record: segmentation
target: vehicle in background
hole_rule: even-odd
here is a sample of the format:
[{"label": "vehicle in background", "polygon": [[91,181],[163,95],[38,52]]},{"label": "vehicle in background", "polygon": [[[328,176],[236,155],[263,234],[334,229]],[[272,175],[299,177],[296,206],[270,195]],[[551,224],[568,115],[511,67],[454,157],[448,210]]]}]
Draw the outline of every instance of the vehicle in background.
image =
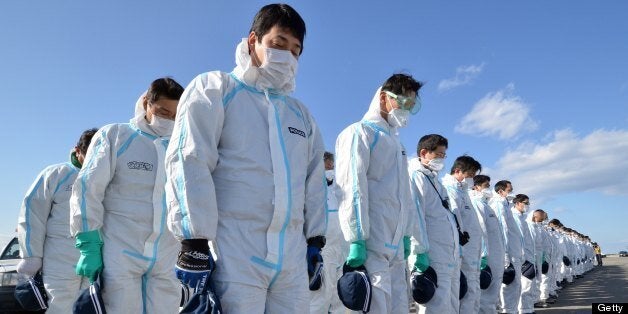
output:
[{"label": "vehicle in background", "polygon": [[628,257],[628,251],[619,251],[619,257]]},{"label": "vehicle in background", "polygon": [[38,313],[36,312],[25,312],[14,298],[14,292],[16,284],[20,281],[27,280],[27,278],[16,271],[17,265],[20,261],[20,255],[18,237],[13,237],[6,246],[0,248],[0,313]]}]

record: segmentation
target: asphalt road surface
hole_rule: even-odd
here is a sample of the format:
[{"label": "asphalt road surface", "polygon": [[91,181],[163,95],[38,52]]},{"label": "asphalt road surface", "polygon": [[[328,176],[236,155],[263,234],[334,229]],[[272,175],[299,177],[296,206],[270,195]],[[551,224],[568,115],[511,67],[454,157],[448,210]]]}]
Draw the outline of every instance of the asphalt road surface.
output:
[{"label": "asphalt road surface", "polygon": [[[603,257],[603,266],[594,268],[595,269],[585,274],[583,278],[578,279],[574,279],[573,283],[567,285],[562,289],[557,301],[550,308],[542,309],[536,309],[537,313],[549,314],[556,313],[592,313],[592,303],[628,303],[628,257],[615,257]],[[628,313],[628,309],[624,309],[622,312]]]}]

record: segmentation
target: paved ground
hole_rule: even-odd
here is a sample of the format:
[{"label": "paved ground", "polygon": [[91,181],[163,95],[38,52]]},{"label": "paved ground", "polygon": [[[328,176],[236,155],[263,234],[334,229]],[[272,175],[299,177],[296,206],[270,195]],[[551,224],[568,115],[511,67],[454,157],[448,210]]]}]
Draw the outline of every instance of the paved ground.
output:
[{"label": "paved ground", "polygon": [[556,313],[591,313],[592,310],[591,303],[628,303],[628,257],[607,257],[603,259],[604,266],[596,268],[588,273],[582,279],[575,279],[573,283],[569,284],[562,289],[557,302],[547,309],[536,309],[537,313],[549,314]]}]

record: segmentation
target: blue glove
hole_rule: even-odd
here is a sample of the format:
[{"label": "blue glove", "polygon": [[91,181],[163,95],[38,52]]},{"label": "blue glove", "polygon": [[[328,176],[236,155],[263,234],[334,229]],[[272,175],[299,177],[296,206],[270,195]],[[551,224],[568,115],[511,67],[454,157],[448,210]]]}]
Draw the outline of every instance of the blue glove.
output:
[{"label": "blue glove", "polygon": [[82,232],[77,234],[75,247],[79,249],[81,255],[76,266],[75,271],[77,275],[89,278],[91,284],[93,283],[97,276],[103,269],[103,262],[101,249],[103,244],[99,230],[91,230],[93,231]]},{"label": "blue glove", "polygon": [[182,284],[187,285],[194,289],[205,284],[211,272],[215,267],[215,263],[209,251],[208,241],[205,239],[186,239],[181,242],[181,247],[175,267],[175,274]]},{"label": "blue glove", "polygon": [[326,239],[322,236],[319,236],[308,239],[307,243],[308,243],[306,255],[307,267],[308,265],[309,289],[312,291],[318,290],[322,285],[322,279],[323,259],[321,253],[321,251],[325,244]]}]

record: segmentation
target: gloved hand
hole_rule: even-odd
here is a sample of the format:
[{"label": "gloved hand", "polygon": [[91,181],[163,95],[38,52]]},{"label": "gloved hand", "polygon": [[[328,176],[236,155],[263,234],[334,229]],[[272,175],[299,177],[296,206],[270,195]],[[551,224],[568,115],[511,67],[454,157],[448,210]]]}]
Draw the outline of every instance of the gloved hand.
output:
[{"label": "gloved hand", "polygon": [[91,230],[93,231],[82,232],[77,234],[75,247],[78,248],[81,254],[75,269],[77,275],[89,278],[91,284],[94,281],[103,268],[103,262],[101,249],[103,244],[99,230]]},{"label": "gloved hand", "polygon": [[480,269],[482,270],[486,268],[488,263],[487,258],[488,257],[485,256],[481,257]]},{"label": "gloved hand", "polygon": [[361,266],[365,263],[366,259],[366,245],[365,240],[359,240],[350,244],[349,254],[346,261],[347,265],[354,268]]},{"label": "gloved hand", "polygon": [[504,268],[507,268],[510,264],[511,263],[510,258],[508,254],[505,254],[504,263]]},{"label": "gloved hand", "polygon": [[181,247],[175,267],[175,274],[182,284],[195,288],[200,284],[204,284],[209,276],[211,270],[213,270],[215,263],[210,253],[207,239],[186,239],[181,242]]},{"label": "gloved hand", "polygon": [[27,258],[23,258],[17,266],[17,272],[21,274],[23,274],[31,278],[35,276],[38,273],[42,266],[42,258],[40,257],[25,257]]},{"label": "gloved hand", "polygon": [[411,240],[409,236],[405,236],[403,237],[404,251],[404,259],[406,259],[407,260],[411,253]]},{"label": "gloved hand", "polygon": [[420,254],[417,254],[417,257],[414,266],[415,269],[422,273],[426,271],[430,265],[429,257],[428,253],[424,253]]},{"label": "gloved hand", "polygon": [[324,236],[317,236],[307,240],[307,249],[306,258],[308,269],[308,276],[310,280],[309,288],[313,291],[320,289],[322,282],[322,275],[323,259],[321,255],[321,249],[324,247],[326,240]]}]

